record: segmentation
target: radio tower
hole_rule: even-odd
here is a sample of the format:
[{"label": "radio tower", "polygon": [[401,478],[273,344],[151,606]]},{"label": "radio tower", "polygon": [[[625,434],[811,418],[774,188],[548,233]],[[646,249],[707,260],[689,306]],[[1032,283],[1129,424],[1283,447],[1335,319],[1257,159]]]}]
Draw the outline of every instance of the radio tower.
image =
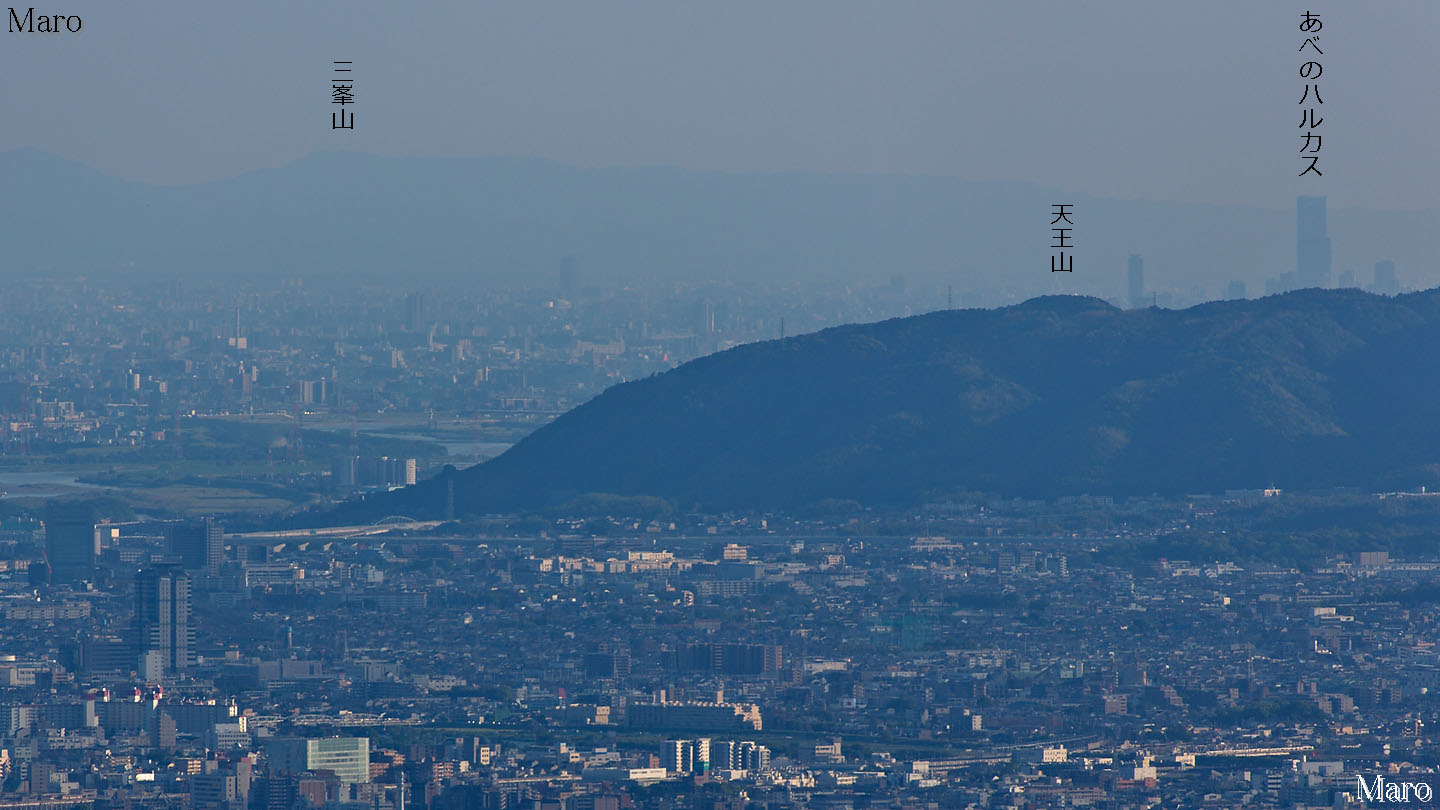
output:
[{"label": "radio tower", "polygon": [[352,413],[349,448],[349,455],[353,458],[358,458],[359,453],[358,434],[358,419],[357,406],[352,405]]},{"label": "radio tower", "polygon": [[482,441],[482,424],[481,415],[477,412],[474,416],[473,429],[474,427],[474,451],[475,463],[479,463],[483,461]]},{"label": "radio tower", "polygon": [[296,398],[294,404],[294,418],[292,424],[291,446],[295,462],[302,465],[304,461],[302,429],[303,408],[300,401],[301,395],[299,383],[296,383]]},{"label": "radio tower", "polygon": [[171,438],[175,456],[177,458],[183,459],[184,455],[181,439],[180,415],[177,410],[173,417],[171,425],[173,434]]}]

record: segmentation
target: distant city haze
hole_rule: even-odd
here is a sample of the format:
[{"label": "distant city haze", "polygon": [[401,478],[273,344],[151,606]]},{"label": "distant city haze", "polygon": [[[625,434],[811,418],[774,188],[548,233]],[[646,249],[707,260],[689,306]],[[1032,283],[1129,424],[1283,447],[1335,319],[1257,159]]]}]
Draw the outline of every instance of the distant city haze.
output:
[{"label": "distant city haze", "polygon": [[[300,277],[314,283],[387,285],[402,294],[439,284],[527,286],[571,295],[589,288],[642,283],[658,291],[671,284],[800,284],[814,297],[824,288],[897,288],[913,311],[1006,304],[1047,293],[1093,294],[1126,306],[1182,307],[1219,297],[1246,298],[1300,287],[1297,210],[1075,197],[1075,273],[1051,273],[1050,208],[1058,191],[1028,184],[887,175],[701,173],[674,169],[581,169],[530,159],[383,157],[348,154],[313,154],[285,167],[204,184],[170,187],[113,179],[31,148],[0,153],[0,239],[7,247],[0,273],[7,280],[229,278],[264,284]],[[1390,292],[1436,285],[1431,235],[1440,231],[1440,209],[1414,212],[1339,208],[1327,203],[1323,226],[1330,283]],[[1128,287],[1127,264],[1133,253],[1144,262],[1138,298]],[[1391,284],[1376,284],[1375,266],[1392,260]]]},{"label": "distant city haze", "polygon": [[[35,147],[122,178],[173,185],[216,180],[334,150],[393,156],[507,156],[543,158],[584,168],[662,166],[725,172],[892,173],[1039,184],[1068,194],[1292,209],[1297,194],[1326,194],[1332,213],[1353,207],[1414,210],[1433,207],[1440,167],[1431,150],[1440,115],[1427,82],[1438,72],[1432,32],[1440,28],[1440,3],[1412,0],[1366,5],[1319,0],[1300,5],[1215,0],[1201,6],[1125,0],[1065,4],[1050,2],[737,2],[691,5],[660,2],[519,4],[338,2],[213,4],[78,0],[38,11],[82,15],[82,34],[7,34],[0,55],[0,150]],[[1325,177],[1299,178],[1300,11],[1322,15]],[[329,70],[337,58],[354,62],[355,131],[330,130]]]}]

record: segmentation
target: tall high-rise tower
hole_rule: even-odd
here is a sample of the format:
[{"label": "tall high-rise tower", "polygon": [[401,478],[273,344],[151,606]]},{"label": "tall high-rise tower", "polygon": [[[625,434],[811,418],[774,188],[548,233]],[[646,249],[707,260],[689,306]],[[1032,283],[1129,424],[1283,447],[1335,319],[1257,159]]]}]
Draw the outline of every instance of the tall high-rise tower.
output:
[{"label": "tall high-rise tower", "polygon": [[1330,281],[1332,264],[1331,243],[1327,230],[1326,198],[1322,196],[1298,196],[1297,201],[1297,274],[1299,287],[1327,287]]},{"label": "tall high-rise tower", "polygon": [[421,331],[425,323],[427,312],[426,302],[424,294],[419,292],[412,292],[404,298],[404,309],[405,327],[407,331],[414,332]]},{"label": "tall high-rise tower", "polygon": [[1145,296],[1144,292],[1143,259],[1140,254],[1130,254],[1128,261],[1128,289],[1130,308],[1143,308]]},{"label": "tall high-rise tower", "polygon": [[1374,280],[1372,292],[1384,295],[1397,295],[1399,291],[1399,284],[1397,279],[1395,262],[1391,260],[1383,260],[1374,264]]},{"label": "tall high-rise tower", "polygon": [[210,518],[206,518],[175,524],[165,527],[169,552],[179,558],[181,564],[186,570],[214,574],[218,573],[224,555],[223,529]]},{"label": "tall high-rise tower", "polygon": [[62,506],[53,504],[46,509],[45,526],[47,561],[51,569],[51,580],[56,583],[76,581],[93,578],[100,549],[100,535],[93,510],[82,506],[67,504]]},{"label": "tall high-rise tower", "polygon": [[561,259],[559,271],[559,288],[561,293],[567,297],[575,295],[579,287],[579,269],[576,256],[571,255]]},{"label": "tall high-rise tower", "polygon": [[169,675],[188,671],[194,663],[194,631],[190,624],[190,579],[183,569],[175,565],[142,571],[136,582],[135,635],[141,671]]}]

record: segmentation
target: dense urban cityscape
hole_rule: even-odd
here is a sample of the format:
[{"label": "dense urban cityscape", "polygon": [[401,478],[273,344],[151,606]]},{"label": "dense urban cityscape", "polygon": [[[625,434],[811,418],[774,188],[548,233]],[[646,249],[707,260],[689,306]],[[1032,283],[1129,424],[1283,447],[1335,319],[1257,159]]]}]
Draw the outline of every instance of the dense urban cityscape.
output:
[{"label": "dense urban cityscape", "polygon": [[[896,510],[832,500],[797,512],[694,513],[661,499],[595,495],[539,512],[439,520],[396,515],[354,526],[290,520],[489,458],[612,385],[666,371],[696,357],[840,323],[909,315],[935,302],[937,287],[909,291],[903,277],[856,289],[582,287],[571,259],[543,287],[448,295],[309,288],[294,280],[271,292],[69,283],[31,286],[4,296],[0,556],[0,808],[390,809],[549,810],[841,808],[1341,806],[1356,799],[1356,774],[1406,775],[1440,765],[1427,743],[1440,718],[1440,657],[1433,641],[1440,557],[1404,526],[1434,519],[1429,492],[1235,490],[1196,496],[1016,498],[970,493]],[[1287,540],[1289,527],[1336,506],[1399,518],[1374,534]],[[1131,257],[1129,305],[1145,306],[1143,263]]]},{"label": "dense urban cityscape", "polygon": [[71,2],[9,9],[0,55],[0,566],[0,810],[1350,810],[1440,806],[1440,280],[1432,92],[1440,2],[1211,3],[872,0],[582,3]]},{"label": "dense urban cityscape", "polygon": [[484,808],[521,807],[947,807],[1043,805],[1052,801],[1099,806],[1329,806],[1353,789],[1355,761],[1389,774],[1436,764],[1429,728],[1440,722],[1440,654],[1433,641],[1439,562],[1399,560],[1380,550],[1346,553],[1307,567],[1154,558],[1124,552],[1134,540],[1180,531],[1231,532],[1285,492],[1234,492],[1216,499],[935,504],[915,514],[802,520],[772,516],[535,518],[456,526],[225,533],[215,521],[100,521],[77,507],[47,514],[43,531],[7,524],[3,567],[5,806],[289,808],[294,806]]}]

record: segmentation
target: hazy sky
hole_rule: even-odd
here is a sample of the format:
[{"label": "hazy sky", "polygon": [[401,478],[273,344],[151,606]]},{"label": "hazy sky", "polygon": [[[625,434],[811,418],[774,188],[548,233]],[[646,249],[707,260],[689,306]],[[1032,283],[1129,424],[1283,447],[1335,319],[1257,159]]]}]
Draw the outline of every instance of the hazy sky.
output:
[{"label": "hazy sky", "polygon": [[[5,34],[0,53],[0,149],[35,146],[122,177],[174,184],[222,178],[330,149],[398,155],[523,155],[583,166],[667,165],[699,170],[890,172],[1029,182],[1096,195],[1289,207],[1296,193],[1325,193],[1337,207],[1434,208],[1440,168],[1433,145],[1440,121],[1433,83],[1440,74],[1440,1],[1280,3],[1273,0],[916,1],[536,2],[393,3],[373,0],[219,3],[171,0],[68,0],[36,11],[82,14],[82,35]],[[1323,178],[1297,178],[1302,89],[1300,11],[1322,14]],[[355,131],[330,130],[329,78],[336,58],[355,62]]]}]

